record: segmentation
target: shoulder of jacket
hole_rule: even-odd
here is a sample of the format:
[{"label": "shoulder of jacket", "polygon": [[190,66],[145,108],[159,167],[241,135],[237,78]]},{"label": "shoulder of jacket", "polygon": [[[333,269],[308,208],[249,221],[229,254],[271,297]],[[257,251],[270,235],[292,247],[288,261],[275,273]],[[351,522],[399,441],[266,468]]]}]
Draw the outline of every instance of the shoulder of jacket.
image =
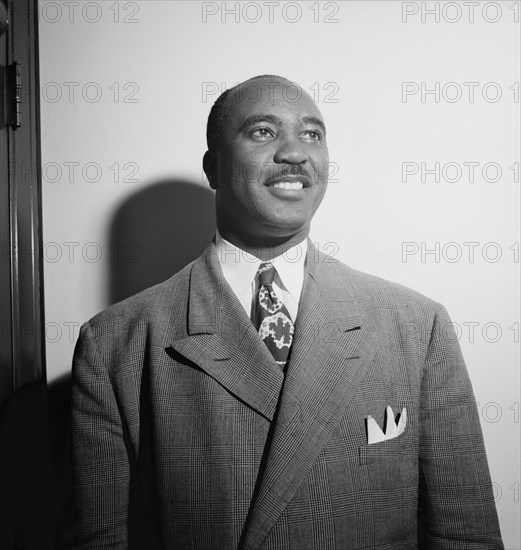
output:
[{"label": "shoulder of jacket", "polygon": [[83,327],[89,327],[95,335],[106,332],[109,327],[119,326],[131,328],[143,323],[158,322],[170,315],[173,305],[177,303],[181,304],[188,297],[189,276],[193,261],[168,279],[110,306],[92,317]]},{"label": "shoulder of jacket", "polygon": [[340,277],[351,286],[359,304],[374,308],[392,308],[406,311],[410,309],[422,312],[428,316],[433,316],[440,311],[444,311],[444,306],[440,303],[409,287],[353,268],[338,260],[333,263]]}]

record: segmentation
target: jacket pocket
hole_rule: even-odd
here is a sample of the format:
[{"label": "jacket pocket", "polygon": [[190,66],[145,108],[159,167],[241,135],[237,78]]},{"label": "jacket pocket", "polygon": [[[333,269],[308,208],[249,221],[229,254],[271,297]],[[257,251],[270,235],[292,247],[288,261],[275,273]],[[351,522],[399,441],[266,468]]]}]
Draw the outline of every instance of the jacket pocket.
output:
[{"label": "jacket pocket", "polygon": [[388,460],[392,461],[400,458],[411,450],[411,445],[405,433],[401,435],[389,440],[371,444],[367,444],[359,447],[359,462],[360,466],[363,466],[371,464],[375,462]]}]

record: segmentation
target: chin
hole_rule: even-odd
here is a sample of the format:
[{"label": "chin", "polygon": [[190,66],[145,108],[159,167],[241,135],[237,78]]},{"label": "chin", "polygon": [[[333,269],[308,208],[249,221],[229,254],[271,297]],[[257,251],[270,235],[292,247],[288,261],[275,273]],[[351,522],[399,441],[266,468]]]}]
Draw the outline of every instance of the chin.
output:
[{"label": "chin", "polygon": [[277,234],[282,237],[287,236],[288,237],[303,231],[309,231],[309,223],[306,218],[305,220],[299,219],[293,219],[283,218],[285,219],[272,220],[269,226],[270,232],[273,234]]}]

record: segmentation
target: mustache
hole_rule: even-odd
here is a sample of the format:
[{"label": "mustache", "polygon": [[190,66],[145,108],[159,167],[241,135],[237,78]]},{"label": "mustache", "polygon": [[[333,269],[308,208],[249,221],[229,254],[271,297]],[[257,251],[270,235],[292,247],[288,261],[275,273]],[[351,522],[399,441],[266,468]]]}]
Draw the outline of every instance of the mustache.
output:
[{"label": "mustache", "polygon": [[[279,168],[276,166],[270,167],[270,173],[269,178],[266,183],[270,183],[272,181],[279,180],[282,178],[290,176],[297,177],[301,177],[306,179],[310,182],[314,180],[313,174],[310,174],[308,170],[301,165],[289,165]],[[274,168],[278,168],[277,172]]]}]

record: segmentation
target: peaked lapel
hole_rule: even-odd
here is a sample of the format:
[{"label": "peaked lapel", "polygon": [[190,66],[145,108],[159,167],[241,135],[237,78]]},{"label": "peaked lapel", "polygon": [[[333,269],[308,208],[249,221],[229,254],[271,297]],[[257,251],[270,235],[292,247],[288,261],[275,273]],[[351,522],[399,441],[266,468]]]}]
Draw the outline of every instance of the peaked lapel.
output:
[{"label": "peaked lapel", "polygon": [[236,397],[271,421],[274,416],[284,377],[273,357],[261,339],[239,301],[223,276],[214,242],[209,244],[201,256],[193,263],[189,277],[189,296],[186,316],[174,313],[170,323],[171,327],[165,343],[167,352],[171,358],[181,361],[187,360],[203,370]]},{"label": "peaked lapel", "polygon": [[314,248],[308,240],[307,273],[297,316],[292,353],[282,392],[271,446],[256,500],[252,504],[249,522],[243,535],[244,549],[252,550],[259,548],[299,487],[335,429],[357,389],[363,374],[370,364],[376,348],[351,285],[346,278],[342,278],[335,260],[327,257]]}]

